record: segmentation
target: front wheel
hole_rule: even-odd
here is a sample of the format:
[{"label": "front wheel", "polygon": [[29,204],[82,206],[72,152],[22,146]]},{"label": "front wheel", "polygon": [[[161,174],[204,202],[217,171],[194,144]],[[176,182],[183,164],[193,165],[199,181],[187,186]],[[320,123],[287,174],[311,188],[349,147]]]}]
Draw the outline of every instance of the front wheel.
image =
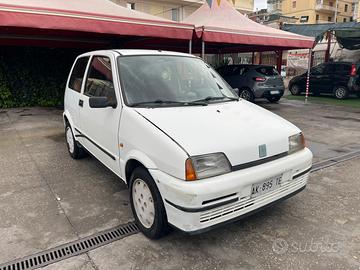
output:
[{"label": "front wheel", "polygon": [[68,151],[70,155],[73,159],[79,159],[83,158],[86,154],[83,148],[81,148],[78,144],[75,139],[71,128],[69,124],[67,123],[65,128],[65,132],[66,140]]},{"label": "front wheel", "polygon": [[267,99],[270,103],[274,103],[278,102],[281,98],[281,96],[271,96],[273,97],[268,97]]},{"label": "front wheel", "polygon": [[349,91],[347,87],[343,86],[338,86],[334,88],[334,96],[338,99],[344,99],[348,98],[349,95]]},{"label": "front wheel", "polygon": [[131,177],[130,188],[130,199],[132,211],[136,222],[139,228],[145,236],[152,239],[156,239],[166,234],[168,230],[168,226],[165,208],[159,191],[153,179],[147,170],[142,167],[137,167],[134,171]]},{"label": "front wheel", "polygon": [[290,91],[292,95],[300,95],[301,91],[300,87],[298,86],[300,85],[294,84],[292,86],[291,84]]}]

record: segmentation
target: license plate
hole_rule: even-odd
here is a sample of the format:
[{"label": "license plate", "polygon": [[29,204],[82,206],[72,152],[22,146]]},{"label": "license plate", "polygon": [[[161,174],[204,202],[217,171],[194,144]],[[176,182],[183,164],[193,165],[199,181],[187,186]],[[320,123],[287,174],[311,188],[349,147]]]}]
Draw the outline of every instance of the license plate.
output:
[{"label": "license plate", "polygon": [[267,180],[266,180],[263,182],[257,184],[253,184],[252,186],[252,190],[251,195],[252,198],[260,196],[272,191],[273,191],[279,187],[280,187],[283,177],[283,175],[280,175]]},{"label": "license plate", "polygon": [[274,95],[275,94],[279,94],[281,93],[277,90],[273,90],[275,91],[270,91],[270,94]]}]

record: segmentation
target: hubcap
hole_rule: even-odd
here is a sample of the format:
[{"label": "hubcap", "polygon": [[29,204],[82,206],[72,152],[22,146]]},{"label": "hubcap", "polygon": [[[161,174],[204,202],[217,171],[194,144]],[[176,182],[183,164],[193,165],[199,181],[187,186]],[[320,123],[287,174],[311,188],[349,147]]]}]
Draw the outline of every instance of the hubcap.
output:
[{"label": "hubcap", "polygon": [[153,198],[150,190],[146,182],[138,178],[134,182],[132,189],[132,197],[135,210],[137,216],[142,225],[146,228],[150,228],[153,225],[155,217],[155,210]]},{"label": "hubcap", "polygon": [[292,91],[290,91],[294,94],[297,94],[299,89],[297,85],[295,85],[292,87]]},{"label": "hubcap", "polygon": [[343,98],[345,95],[345,89],[341,87],[342,88],[338,88],[336,91],[336,97],[341,98]]},{"label": "hubcap", "polygon": [[66,136],[67,142],[69,149],[70,153],[73,153],[74,151],[74,141],[71,129],[69,126],[66,130]]},{"label": "hubcap", "polygon": [[251,98],[251,93],[247,90],[243,90],[240,95],[240,97],[246,100],[250,100]]}]

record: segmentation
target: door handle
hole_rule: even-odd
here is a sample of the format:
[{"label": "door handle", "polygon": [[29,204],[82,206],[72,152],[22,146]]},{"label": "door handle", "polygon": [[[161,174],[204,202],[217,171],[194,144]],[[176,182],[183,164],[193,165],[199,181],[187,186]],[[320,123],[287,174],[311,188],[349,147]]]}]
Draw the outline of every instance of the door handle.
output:
[{"label": "door handle", "polygon": [[83,107],[83,100],[79,99],[79,101],[78,105],[81,107]]}]

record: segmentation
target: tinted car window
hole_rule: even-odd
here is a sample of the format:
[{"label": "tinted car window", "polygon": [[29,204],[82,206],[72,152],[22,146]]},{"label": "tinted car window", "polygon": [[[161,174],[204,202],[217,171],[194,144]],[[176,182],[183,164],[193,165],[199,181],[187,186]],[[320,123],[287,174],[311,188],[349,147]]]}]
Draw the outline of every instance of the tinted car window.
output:
[{"label": "tinted car window", "polygon": [[88,61],[89,57],[80,57],[76,62],[71,75],[70,78],[68,87],[73,90],[80,93],[83,79]]},{"label": "tinted car window", "polygon": [[111,64],[109,57],[103,57],[97,56],[92,59],[88,74],[88,77],[86,82],[86,86],[84,94],[88,96],[99,97],[107,97],[110,102],[116,102],[116,98],[115,93],[113,82]]},{"label": "tinted car window", "polygon": [[274,76],[279,75],[276,69],[272,67],[268,66],[270,67],[262,66],[264,67],[259,67],[255,69],[257,72],[266,76]]},{"label": "tinted car window", "polygon": [[311,74],[317,75],[324,74],[325,70],[325,66],[323,65],[319,65],[314,67],[311,69]]}]

